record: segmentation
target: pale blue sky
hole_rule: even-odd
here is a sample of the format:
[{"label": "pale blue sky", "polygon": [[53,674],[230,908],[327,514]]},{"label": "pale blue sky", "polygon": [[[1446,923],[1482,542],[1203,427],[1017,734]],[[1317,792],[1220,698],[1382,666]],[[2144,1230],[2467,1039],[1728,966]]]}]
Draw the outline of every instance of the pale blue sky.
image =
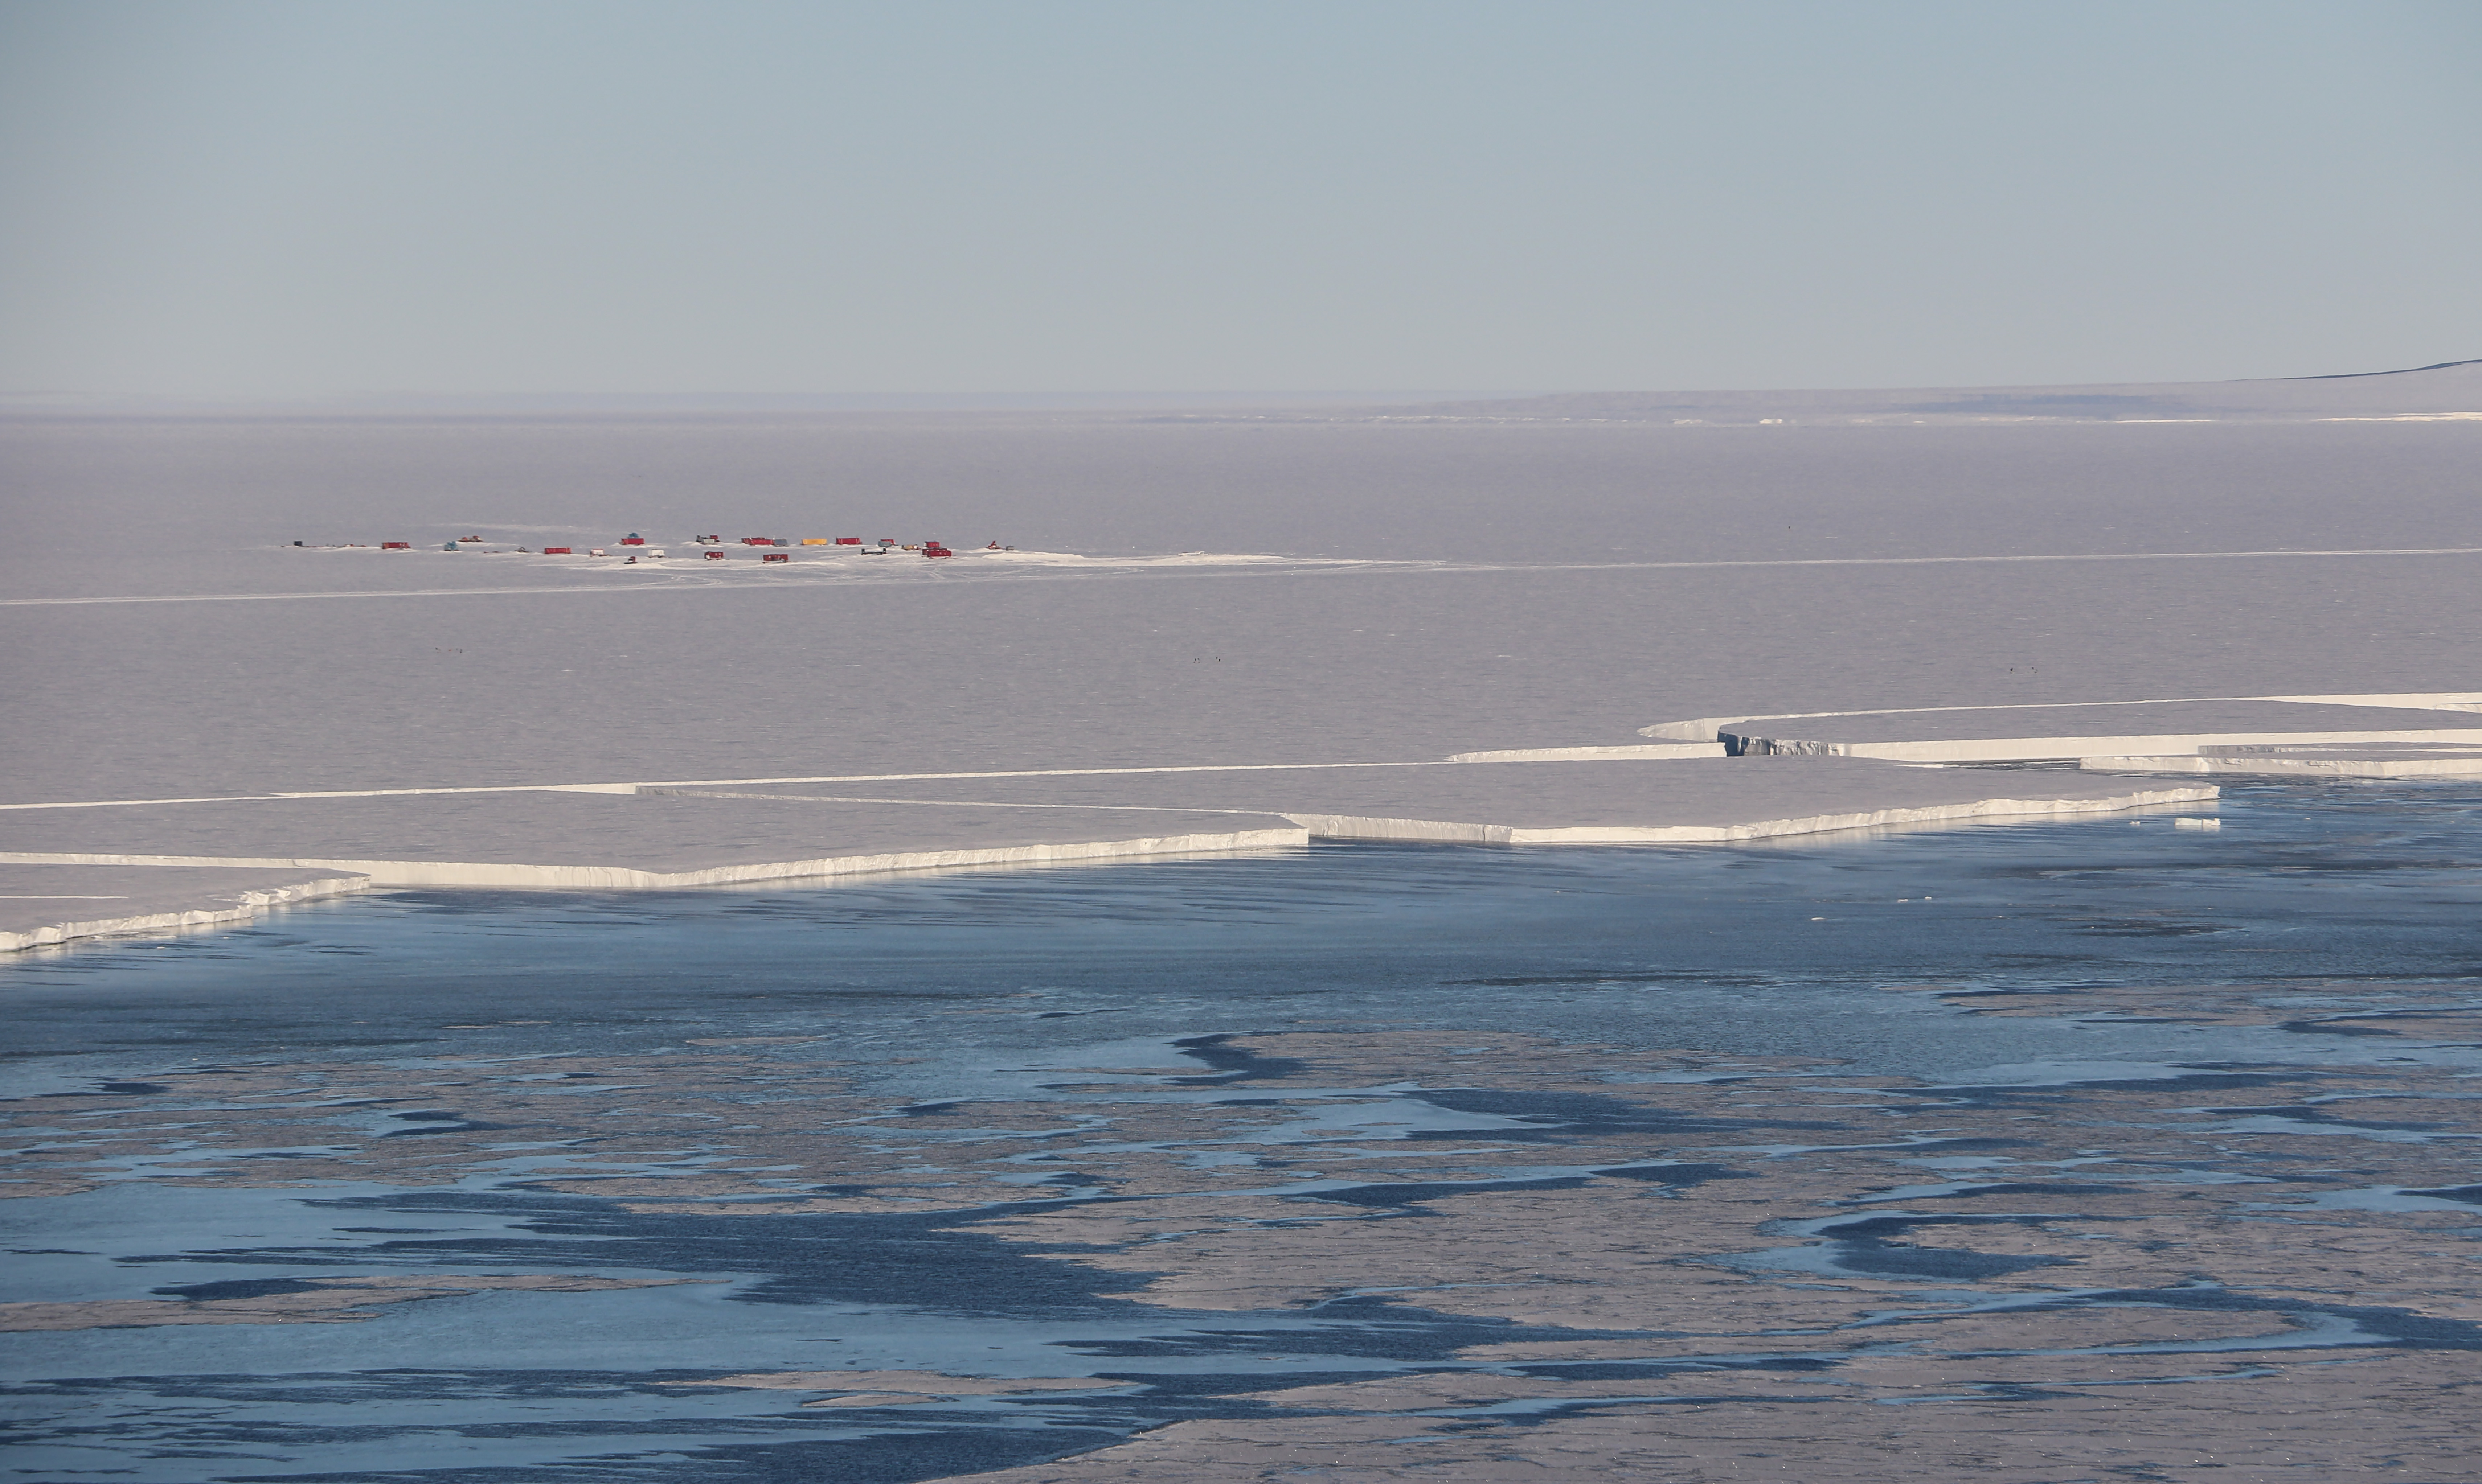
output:
[{"label": "pale blue sky", "polygon": [[2205,378],[2377,369],[2482,354],[2482,8],[2472,3],[1614,3],[1341,0],[644,4],[628,0],[0,0],[0,390],[246,396],[366,392],[755,392],[1770,387]]}]

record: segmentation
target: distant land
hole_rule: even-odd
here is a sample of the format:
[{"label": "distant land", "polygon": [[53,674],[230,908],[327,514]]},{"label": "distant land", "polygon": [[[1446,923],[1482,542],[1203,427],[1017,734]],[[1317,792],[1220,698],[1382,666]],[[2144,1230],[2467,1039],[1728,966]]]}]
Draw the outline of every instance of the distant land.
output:
[{"label": "distant land", "polygon": [[1571,392],[1546,394],[1463,390],[1261,390],[937,393],[362,393],[322,398],[217,399],[46,392],[0,392],[0,416],[190,417],[761,417],[957,413],[1169,417],[1184,420],[1602,422],[1741,425],[1771,423],[2314,421],[2343,418],[2482,418],[2482,358],[2399,370],[2222,381],[1868,389]]},{"label": "distant land", "polygon": [[1352,415],[1528,422],[1552,421],[1699,424],[1811,423],[2012,422],[2312,421],[2344,418],[2482,418],[2482,359],[2467,359],[2404,370],[2286,378],[2192,382],[1910,389],[1669,392],[1593,392],[1423,404],[1414,407],[1364,407]]}]

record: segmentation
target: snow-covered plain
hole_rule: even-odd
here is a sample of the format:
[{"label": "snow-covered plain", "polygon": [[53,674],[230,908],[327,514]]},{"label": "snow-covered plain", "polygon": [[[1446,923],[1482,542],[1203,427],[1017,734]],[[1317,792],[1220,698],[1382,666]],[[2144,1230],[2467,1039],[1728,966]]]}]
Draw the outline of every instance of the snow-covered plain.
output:
[{"label": "snow-covered plain", "polygon": [[[1500,831],[1730,829],[1900,811],[1935,776],[1939,808],[2094,798],[2107,780],[1835,763],[1833,805],[1804,807],[1801,760],[1703,759],[1722,729],[1819,746],[1950,742],[1949,760],[2194,753],[2197,746],[2469,736],[2482,690],[2482,432],[2470,367],[2274,389],[2284,420],[2209,388],[2184,403],[2228,412],[2167,424],[2154,400],[1980,410],[1875,421],[1779,396],[1785,423],[1574,418],[1511,403],[1499,413],[956,414],[672,418],[15,418],[0,423],[20,537],[0,554],[10,682],[0,852],[689,871],[1227,836],[1254,847],[1305,819],[1415,821]],[[767,824],[724,828],[730,801],[478,794],[274,803],[283,794],[746,785],[756,779],[911,803],[761,805]],[[779,565],[740,545],[709,562],[685,538],[697,533],[947,540],[950,561],[792,546]],[[606,548],[634,529],[670,554],[660,564],[541,555],[543,545]],[[1142,829],[1117,812],[1221,809],[1256,815]],[[1112,770],[1110,786],[1017,785],[977,775]],[[944,800],[880,785],[946,774]],[[1601,762],[1438,764],[1549,752]],[[438,549],[470,533],[500,554]],[[130,808],[129,800],[259,800]]]}]

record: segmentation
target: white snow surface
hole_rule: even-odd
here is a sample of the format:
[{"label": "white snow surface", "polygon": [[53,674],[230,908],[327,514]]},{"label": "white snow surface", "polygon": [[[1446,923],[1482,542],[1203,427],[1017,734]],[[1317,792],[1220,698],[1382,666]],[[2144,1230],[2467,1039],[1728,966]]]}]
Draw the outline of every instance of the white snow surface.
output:
[{"label": "white snow surface", "polygon": [[[1514,842],[1548,831],[1711,829],[2146,792],[2136,780],[1864,765],[1819,803],[1787,759],[1716,759],[1718,730],[1914,760],[2201,756],[2200,748],[2472,737],[2482,703],[2482,426],[2468,422],[1995,422],[1975,412],[1870,426],[1670,426],[1669,422],[1057,414],[0,419],[14,539],[0,548],[0,650],[13,704],[0,711],[0,849],[24,854],[583,868],[661,877],[794,864],[1271,836],[1375,820]],[[271,795],[803,782],[798,792],[843,796],[943,773],[939,804],[755,803],[746,828],[727,800],[525,793],[281,802]],[[797,546],[706,561],[687,535],[946,539],[953,560]],[[2368,383],[2277,398],[2341,418],[2438,412],[2470,376],[2389,403]],[[610,550],[633,529],[671,555],[659,564],[541,555],[543,544]],[[973,777],[1112,769],[1108,790]],[[1974,797],[1908,793],[1944,775]],[[437,549],[469,533],[504,554]]]},{"label": "white snow surface", "polygon": [[1914,762],[1964,763],[2086,758],[2099,754],[2172,754],[2240,745],[2296,746],[2328,743],[2482,743],[2482,714],[2452,704],[2431,707],[2336,704],[2303,699],[2223,699],[2108,705],[1986,708],[1755,719],[1720,724],[1716,733],[1733,754],[1864,757]]},{"label": "white snow surface", "polygon": [[2078,760],[2081,769],[2104,772],[2231,774],[2236,775],[2384,778],[2482,778],[2482,735],[2469,742],[2426,742],[2361,740],[2292,744],[2201,745],[2194,753],[2087,756]]},{"label": "white snow surface", "polygon": [[328,869],[366,874],[375,885],[585,889],[653,889],[938,868],[1034,864],[1279,847],[1306,844],[1307,832],[1282,817],[1182,809],[1097,808],[1037,811],[997,807],[946,808],[904,801],[815,803],[738,797],[527,791],[508,793],[228,801],[21,813],[12,819],[2,861]]},{"label": "white snow surface", "polygon": [[1987,774],[1845,760],[1707,761],[1662,766],[1634,761],[1102,773],[874,781],[832,794],[822,784],[662,785],[619,788],[220,800],[13,811],[2,862],[51,865],[318,869],[357,873],[382,886],[646,889],[967,866],[1013,865],[1277,848],[1319,839],[1526,844],[1708,843],[1890,825],[2092,813],[2212,800],[2213,787],[2147,785],[2057,772]]},{"label": "white snow surface", "polygon": [[[869,786],[878,798],[970,797],[1023,807],[1176,806],[1279,813],[1307,825],[1315,838],[1458,841],[1500,844],[1717,842],[1933,820],[2062,815],[2207,800],[2215,792],[2173,785],[2146,788],[2048,770],[1994,771],[1911,768],[1844,759],[1703,759],[1664,762],[1600,761],[1430,765],[1381,768],[1306,768],[885,782]],[[781,785],[740,792],[736,797],[807,795],[810,786]]]}]

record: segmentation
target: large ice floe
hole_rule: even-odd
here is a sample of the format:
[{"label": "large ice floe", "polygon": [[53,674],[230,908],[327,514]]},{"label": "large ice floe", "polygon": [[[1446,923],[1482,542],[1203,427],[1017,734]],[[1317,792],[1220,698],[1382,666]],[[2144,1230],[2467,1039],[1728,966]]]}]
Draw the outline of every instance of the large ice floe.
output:
[{"label": "large ice floe", "polygon": [[1717,843],[1880,826],[2079,814],[2211,801],[2213,786],[2154,785],[2053,772],[1987,773],[1835,760],[1705,761],[1426,765],[1108,772],[856,782],[670,784],[172,802],[9,812],[7,862],[24,866],[188,867],[353,872],[384,886],[649,889],[971,866],[1029,865],[1288,847],[1322,839],[1512,845]]},{"label": "large ice floe", "polygon": [[40,865],[0,864],[0,952],[109,934],[168,931],[222,925],[251,920],[271,907],[361,891],[373,884],[366,874],[334,869],[284,866],[186,870],[180,867]]},{"label": "large ice floe", "polygon": [[[2171,388],[1697,395],[1233,416],[867,417],[198,422],[16,417],[0,433],[45,504],[47,539],[0,550],[15,705],[0,711],[0,861],[107,882],[16,894],[9,943],[210,921],[315,883],[639,890],[954,867],[1014,867],[1296,847],[1314,841],[1673,846],[2206,804],[2218,775],[2335,779],[2456,775],[2482,745],[2482,517],[2471,501],[2473,366],[2390,378]],[[710,561],[666,532],[945,532],[958,560],[801,545]],[[629,530],[658,533],[668,560],[620,566]],[[614,467],[643,493],[613,508]],[[143,870],[146,898],[106,879]]]},{"label": "large ice floe", "polygon": [[[1423,842],[1507,846],[1716,844],[1854,829],[2077,815],[2211,802],[2215,787],[2044,771],[1923,768],[1842,758],[1690,758],[1029,772],[978,777],[687,782],[217,799],[9,809],[1,864],[20,869],[145,868],[159,894],[170,871],[318,872],[322,891],[362,886],[647,890],[946,868],[1046,865],[1301,846],[1313,840]],[[36,924],[0,943],[12,947],[172,924],[158,914],[79,915]]]},{"label": "large ice floe", "polygon": [[[1509,846],[1717,844],[1834,831],[2206,805],[2214,786],[2109,774],[2239,771],[2450,771],[2482,759],[2482,718],[2464,698],[2431,696],[2426,710],[2392,695],[1956,709],[1656,725],[1643,731],[1676,737],[1712,725],[1715,740],[1466,752],[1437,760],[1313,765],[1192,765],[489,785],[19,804],[1,809],[0,863],[57,881],[84,871],[141,873],[144,893],[23,893],[0,947],[232,920],[258,906],[366,886],[635,890],[948,868],[1042,865],[1292,847],[1314,840],[1424,842]],[[2081,771],[1922,765],[2079,759]]]},{"label": "large ice floe", "polygon": [[2204,744],[2191,753],[2085,756],[2078,761],[2081,769],[2131,773],[2205,773],[2310,778],[2482,778],[2482,738],[2470,742],[2424,742],[2405,741],[2323,742],[2289,744]]},{"label": "large ice floe", "polygon": [[2436,696],[2264,697],[1908,710],[1660,724],[1643,730],[1651,737],[1713,727],[1713,735],[1731,755],[1837,756],[1926,763],[1972,763],[2080,759],[2101,755],[2193,754],[2206,748],[2383,744],[2482,745],[2482,696],[2456,694]]},{"label": "large ice floe", "polygon": [[1305,844],[1303,828],[1274,815],[1155,808],[1023,809],[857,802],[816,806],[747,799],[549,790],[203,802],[20,814],[12,820],[5,862],[123,866],[320,869],[359,873],[379,885],[616,890],[659,889],[924,869],[1087,862],[1121,857],[1248,850]]},{"label": "large ice floe", "polygon": [[[1318,840],[1375,840],[1502,845],[1719,843],[1929,821],[2067,815],[2210,800],[2213,791],[2080,779],[2054,772],[1982,773],[1824,760],[1740,763],[1717,760],[1458,763],[1383,767],[1221,769],[1197,773],[1098,774],[872,785],[879,798],[931,802],[947,794],[967,794],[1016,808],[1090,808],[1105,803],[1280,813]],[[809,796],[803,786],[779,786],[771,793],[788,801]]]}]

